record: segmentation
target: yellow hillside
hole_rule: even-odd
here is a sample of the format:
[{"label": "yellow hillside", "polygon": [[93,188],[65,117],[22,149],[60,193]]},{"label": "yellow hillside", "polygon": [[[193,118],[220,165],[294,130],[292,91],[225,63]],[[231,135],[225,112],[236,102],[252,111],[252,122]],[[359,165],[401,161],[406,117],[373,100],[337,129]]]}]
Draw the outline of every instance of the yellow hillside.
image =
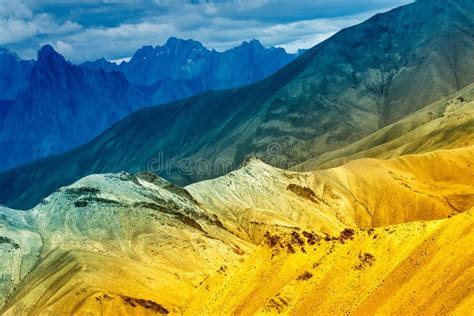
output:
[{"label": "yellow hillside", "polygon": [[30,211],[22,212],[0,208],[0,235],[4,236],[0,251],[10,254],[2,263],[3,274],[0,294],[7,299],[1,315],[150,315],[163,314],[212,315],[293,314],[297,315],[394,314],[468,314],[473,303],[474,217],[474,194],[474,146],[384,160],[372,159],[357,160],[337,168],[301,173],[279,170],[252,158],[240,169],[220,178],[192,185],[183,190],[153,175],[106,174],[90,176],[56,192]]},{"label": "yellow hillside", "polygon": [[405,156],[388,160],[367,159],[357,160],[336,168],[303,173],[291,172],[274,168],[254,159],[250,160],[244,167],[224,177],[191,185],[187,188],[195,198],[218,216],[242,236],[252,235],[255,240],[259,240],[268,227],[296,227],[333,234],[337,233],[346,226],[368,228],[412,221],[440,219],[470,209],[474,204],[474,146],[451,150],[442,150],[425,154]]},{"label": "yellow hillside", "polygon": [[[451,218],[433,222],[417,222],[368,230],[357,229],[353,232],[347,232],[337,239],[310,241],[299,231],[293,232],[301,238],[294,238],[291,234],[271,235],[272,240],[280,237],[274,246],[269,241],[238,266],[230,267],[226,273],[209,279],[196,291],[186,314],[191,315],[229,315],[278,314],[301,315],[373,315],[429,315],[444,314],[469,315],[472,311],[474,296],[472,281],[474,277],[474,213],[471,211]],[[295,252],[287,250],[290,243]]]}]

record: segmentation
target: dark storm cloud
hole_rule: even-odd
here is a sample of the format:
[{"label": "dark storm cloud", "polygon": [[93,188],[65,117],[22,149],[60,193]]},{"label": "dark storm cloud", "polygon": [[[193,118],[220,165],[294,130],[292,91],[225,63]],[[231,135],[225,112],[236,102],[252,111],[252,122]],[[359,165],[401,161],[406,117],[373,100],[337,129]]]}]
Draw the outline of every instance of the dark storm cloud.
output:
[{"label": "dark storm cloud", "polygon": [[220,1],[182,0],[106,0],[99,1],[85,0],[0,0],[0,45],[10,47],[25,57],[34,57],[36,51],[43,43],[51,43],[68,58],[77,62],[104,56],[111,59],[130,56],[137,48],[147,44],[155,45],[163,43],[169,36],[174,36],[199,40],[209,47],[221,50],[237,45],[244,40],[258,38],[265,46],[280,46],[292,51],[298,48],[308,48],[323,40],[342,28],[358,23],[376,13],[400,5],[412,2],[412,0],[253,0],[224,0]]}]

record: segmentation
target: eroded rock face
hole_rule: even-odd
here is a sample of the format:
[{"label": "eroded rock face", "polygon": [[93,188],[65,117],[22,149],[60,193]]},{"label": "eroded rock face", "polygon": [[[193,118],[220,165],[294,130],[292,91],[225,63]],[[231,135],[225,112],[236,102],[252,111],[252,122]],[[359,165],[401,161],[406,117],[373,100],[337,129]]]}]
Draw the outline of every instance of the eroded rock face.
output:
[{"label": "eroded rock face", "polygon": [[[291,228],[295,227],[335,235],[348,226],[353,227],[370,228],[420,220],[432,220],[444,218],[459,211],[464,212],[474,206],[474,170],[470,162],[474,156],[474,146],[464,148],[434,152],[418,155],[409,155],[387,160],[367,159],[355,160],[337,168],[300,173],[274,168],[258,160],[253,160],[240,169],[223,177],[194,184],[186,187],[199,203],[210,210],[215,210],[223,222],[235,227],[234,231],[242,236],[258,242],[269,227]],[[236,223],[242,225],[237,229]]]},{"label": "eroded rock face", "polygon": [[[465,148],[438,151],[420,155],[411,155],[389,160],[366,159],[354,161],[337,168],[302,173],[274,168],[257,159],[248,159],[241,168],[223,177],[181,188],[153,174],[145,173],[134,175],[126,173],[88,176],[68,187],[61,188],[28,212],[0,208],[0,243],[2,275],[0,296],[2,304],[7,300],[4,310],[13,314],[37,311],[71,313],[77,305],[118,313],[117,306],[121,306],[120,312],[132,313],[135,307],[129,303],[138,300],[146,305],[135,304],[137,308],[160,306],[169,311],[183,311],[182,305],[205,279],[216,272],[225,274],[228,268],[250,256],[260,257],[254,252],[264,244],[271,248],[273,258],[286,254],[310,253],[324,242],[347,245],[363,234],[370,241],[380,238],[380,231],[392,232],[394,224],[454,217],[474,206],[473,146]],[[352,266],[358,271],[368,271],[385,259],[373,259],[362,249]],[[311,269],[312,278],[303,271],[294,278],[302,277],[298,281],[309,282],[318,275]],[[62,287],[57,297],[46,294],[49,288]],[[416,227],[423,225],[420,221],[410,233],[417,245]],[[121,296],[133,298],[125,301]],[[325,251],[332,253],[330,246]]]},{"label": "eroded rock face", "polygon": [[29,222],[28,213],[5,208],[0,206],[0,301],[0,305],[4,305],[7,299],[18,287],[23,278],[36,266],[40,259],[42,244],[41,236]]}]

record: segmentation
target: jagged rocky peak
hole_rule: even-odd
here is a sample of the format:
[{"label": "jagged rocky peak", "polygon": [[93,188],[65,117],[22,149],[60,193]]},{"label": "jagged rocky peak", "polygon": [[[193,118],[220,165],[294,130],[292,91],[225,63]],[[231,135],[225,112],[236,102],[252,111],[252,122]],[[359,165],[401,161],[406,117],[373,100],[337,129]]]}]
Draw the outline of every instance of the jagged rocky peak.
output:
[{"label": "jagged rocky peak", "polygon": [[107,60],[103,57],[93,61],[88,61],[81,64],[79,65],[83,68],[93,70],[98,70],[102,69],[106,71],[118,71],[120,66],[118,63],[112,62]]},{"label": "jagged rocky peak", "polygon": [[9,49],[0,47],[0,100],[11,100],[21,91],[27,86],[27,82],[31,72],[31,68],[33,67],[34,61],[30,60],[23,60],[15,53]]},{"label": "jagged rocky peak", "polygon": [[247,46],[253,49],[257,49],[264,50],[265,48],[261,43],[260,41],[256,39],[253,39],[249,41],[244,41],[241,46],[243,47],[247,47]]},{"label": "jagged rocky peak", "polygon": [[132,58],[135,58],[145,56],[149,54],[153,51],[153,46],[149,45],[146,45],[142,47],[135,52]]},{"label": "jagged rocky peak", "polygon": [[45,60],[52,61],[57,61],[66,62],[65,58],[56,51],[51,45],[47,44],[43,46],[42,46],[40,50],[38,52],[38,62],[41,61]]},{"label": "jagged rocky peak", "polygon": [[[144,85],[151,85],[166,78],[171,78],[175,80],[187,80],[192,79],[197,82],[186,88],[200,92],[211,89],[220,89],[233,87],[254,82],[272,73],[292,60],[296,56],[286,53],[282,48],[265,48],[259,41],[254,39],[249,42],[243,42],[240,46],[224,51],[209,50],[201,42],[190,39],[182,39],[171,36],[163,45],[153,46],[144,46],[135,53],[129,62],[123,63],[117,68],[126,75],[127,79],[134,83]],[[255,61],[251,62],[254,58],[241,58],[242,55],[255,56]],[[97,63],[91,66],[106,68]]]},{"label": "jagged rocky peak", "polygon": [[203,44],[201,42],[193,40],[194,39],[186,39],[188,40],[178,38],[176,37],[169,37],[164,46],[165,47],[175,47],[184,45],[199,48],[204,48]]},{"label": "jagged rocky peak", "polygon": [[16,53],[15,53],[9,49],[8,48],[0,47],[0,56],[5,57],[3,56],[8,56],[13,57],[17,59],[19,59],[19,58]]},{"label": "jagged rocky peak", "polygon": [[65,89],[67,83],[59,78],[65,78],[69,64],[62,55],[55,51],[51,45],[44,45],[38,52],[37,57],[37,61],[34,67],[33,67],[30,80],[28,85],[31,92],[42,94],[45,87],[61,87]]},{"label": "jagged rocky peak", "polygon": [[51,72],[55,74],[59,74],[64,72],[66,67],[68,63],[64,57],[54,50],[54,48],[50,45],[44,45],[38,52],[37,57],[37,61],[35,67],[33,68],[32,79],[36,78],[43,75],[45,73]]},{"label": "jagged rocky peak", "polygon": [[191,49],[204,49],[204,46],[200,42],[190,39],[186,40],[174,37],[170,37],[165,43],[164,45],[159,45],[154,47],[150,45],[146,45],[141,48],[133,55],[132,59],[142,59],[145,57],[155,57],[156,54],[163,53],[174,53],[180,51],[185,51]]}]

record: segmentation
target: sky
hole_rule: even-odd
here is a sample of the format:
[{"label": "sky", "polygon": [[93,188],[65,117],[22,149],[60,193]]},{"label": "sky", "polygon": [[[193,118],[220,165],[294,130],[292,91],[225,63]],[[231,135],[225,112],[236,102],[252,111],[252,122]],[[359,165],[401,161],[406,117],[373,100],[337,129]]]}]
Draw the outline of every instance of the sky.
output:
[{"label": "sky", "polygon": [[284,47],[288,52],[293,52],[300,48],[309,48],[329,37],[341,29],[361,22],[373,15],[413,1],[414,0],[0,0],[0,46],[9,48],[25,59],[35,58],[38,50],[43,44],[50,44],[68,59],[77,63],[102,57],[111,60],[129,57],[139,48],[145,45],[161,45],[171,36],[186,39],[191,38],[200,41],[209,48],[221,51],[237,46],[244,40],[258,39],[264,46]]}]

